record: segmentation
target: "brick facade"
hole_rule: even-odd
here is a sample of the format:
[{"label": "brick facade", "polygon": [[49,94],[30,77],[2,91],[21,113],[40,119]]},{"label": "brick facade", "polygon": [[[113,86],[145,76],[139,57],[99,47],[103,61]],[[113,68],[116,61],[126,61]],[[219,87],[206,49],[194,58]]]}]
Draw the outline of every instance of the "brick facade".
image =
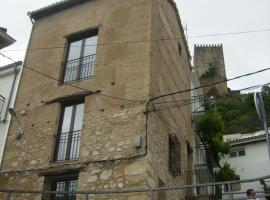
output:
[{"label": "brick facade", "polygon": [[[191,143],[192,132],[191,127],[191,106],[176,108],[145,114],[147,103],[151,98],[174,91],[190,88],[190,70],[189,57],[182,28],[173,2],[169,0],[94,0],[90,0],[53,14],[35,20],[25,62],[26,66],[58,79],[63,72],[61,63],[65,61],[68,44],[67,40],[71,35],[91,29],[98,28],[98,41],[94,74],[91,78],[72,83],[73,87],[67,84],[63,84],[25,68],[23,71],[15,105],[16,110],[20,111],[25,110],[26,114],[19,117],[21,121],[24,134],[20,140],[16,140],[16,132],[20,126],[13,119],[8,137],[1,169],[0,188],[13,189],[50,190],[46,184],[46,177],[53,175],[70,172],[78,172],[78,191],[132,188],[159,187],[160,180],[166,185],[184,184],[184,173],[189,167],[188,162],[187,143]],[[85,94],[85,105],[78,160],[69,161],[53,162],[53,158],[60,119],[61,105],[56,99],[85,92],[75,87],[83,88],[89,91],[99,91],[99,94]],[[172,176],[168,169],[168,137],[171,133],[176,134],[181,144],[181,175],[176,177]],[[159,99],[156,102],[184,99],[190,99],[190,92]],[[184,192],[167,192],[167,199],[184,199]],[[147,194],[134,194],[120,197],[122,199],[147,199]],[[136,148],[132,145],[135,137],[141,138],[141,148]],[[39,195],[24,196],[24,199],[41,199]],[[119,198],[115,196],[106,195],[107,199]],[[160,40],[163,38],[180,38],[173,40]]]}]

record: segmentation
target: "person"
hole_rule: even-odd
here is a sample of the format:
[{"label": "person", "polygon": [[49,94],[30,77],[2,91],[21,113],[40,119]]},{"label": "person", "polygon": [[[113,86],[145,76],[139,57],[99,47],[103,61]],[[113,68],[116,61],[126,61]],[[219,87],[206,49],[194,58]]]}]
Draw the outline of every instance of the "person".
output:
[{"label": "person", "polygon": [[246,194],[249,200],[250,199],[261,200],[258,198],[256,198],[256,192],[252,189],[248,189],[246,193]]}]

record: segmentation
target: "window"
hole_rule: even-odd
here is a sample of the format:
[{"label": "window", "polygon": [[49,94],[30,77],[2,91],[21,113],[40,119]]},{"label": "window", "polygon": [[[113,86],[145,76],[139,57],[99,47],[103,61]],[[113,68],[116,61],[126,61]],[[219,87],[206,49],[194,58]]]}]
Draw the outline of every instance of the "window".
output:
[{"label": "window", "polygon": [[231,158],[239,156],[240,157],[241,156],[245,156],[245,149],[234,149],[231,153],[230,151],[230,156]]},{"label": "window", "polygon": [[70,38],[69,41],[67,56],[66,61],[64,64],[63,77],[61,82],[66,83],[78,80],[90,78],[94,73],[95,64],[96,58],[96,48],[98,36],[98,30],[94,30],[90,32],[91,33],[81,34],[79,38],[78,36]]},{"label": "window", "polygon": [[178,52],[181,57],[182,54],[182,48],[180,43],[178,41]]},{"label": "window", "polygon": [[245,150],[243,149],[241,150],[239,150],[238,153],[239,156],[245,156]]},{"label": "window", "polygon": [[1,119],[1,118],[3,106],[5,99],[1,94],[0,97],[0,121]]},{"label": "window", "polygon": [[176,135],[172,134],[170,134],[169,137],[169,170],[172,174],[173,176],[177,176],[181,175],[181,146],[179,141]]},{"label": "window", "polygon": [[236,157],[237,157],[237,152],[231,152],[230,155],[231,158]]},{"label": "window", "polygon": [[78,158],[78,156],[80,145],[80,138],[83,120],[84,107],[84,103],[80,103],[76,104],[63,106],[61,117],[60,126],[58,135],[56,145],[54,160],[55,161],[73,160]]},{"label": "window", "polygon": [[[67,191],[72,192],[77,191],[78,185],[78,174],[62,174],[64,175],[55,176],[51,176],[45,177],[44,190],[47,191],[67,192]],[[74,200],[76,199],[76,195],[71,193],[69,194],[63,194],[60,193],[56,194],[52,194],[50,195],[44,194],[42,199],[45,200]]]}]

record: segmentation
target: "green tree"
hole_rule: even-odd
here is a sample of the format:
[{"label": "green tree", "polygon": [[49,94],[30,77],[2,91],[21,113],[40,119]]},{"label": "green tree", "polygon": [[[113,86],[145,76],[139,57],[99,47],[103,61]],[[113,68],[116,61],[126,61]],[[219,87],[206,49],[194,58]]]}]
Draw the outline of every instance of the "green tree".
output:
[{"label": "green tree", "polygon": [[[235,96],[217,99],[216,104],[216,108],[219,113],[221,113],[222,118],[224,121],[225,130],[224,128],[224,134],[243,133],[249,133],[257,131],[263,129],[262,123],[260,121],[257,114],[254,102],[254,93],[248,93],[246,94],[242,94],[238,96]],[[270,95],[268,95],[270,90],[269,87],[265,89],[264,100],[265,106],[269,116],[270,102]]]},{"label": "green tree", "polygon": [[220,160],[224,155],[229,153],[230,146],[228,142],[224,142],[222,135],[223,135],[224,125],[222,120],[220,114],[217,113],[213,111],[211,111],[202,116],[199,120],[196,126],[196,131],[198,132],[201,137],[203,143],[207,145],[208,152],[211,156],[216,162],[219,162]]}]

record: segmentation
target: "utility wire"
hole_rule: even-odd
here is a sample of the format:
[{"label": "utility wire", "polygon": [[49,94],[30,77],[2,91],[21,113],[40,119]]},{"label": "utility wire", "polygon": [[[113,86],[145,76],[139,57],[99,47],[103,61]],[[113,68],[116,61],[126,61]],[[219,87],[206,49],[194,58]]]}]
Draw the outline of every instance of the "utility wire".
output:
[{"label": "utility wire", "polygon": [[158,96],[150,99],[150,101],[153,101],[158,99],[161,98],[174,95],[177,94],[179,94],[195,90],[202,88],[203,88],[215,85],[222,83],[227,82],[241,78],[249,76],[266,71],[270,70],[270,68],[266,68],[253,72],[237,76],[233,78],[227,79],[220,81],[215,82],[210,84],[208,84],[201,86],[190,89],[183,90],[170,93]]},{"label": "utility wire", "polygon": [[[196,99],[201,100],[202,98],[206,98],[205,95],[199,95],[197,96],[192,96],[191,99],[177,100],[170,101],[166,101],[154,103],[153,104],[157,105],[164,104],[177,103],[184,102],[182,103],[194,100],[195,103]],[[256,89],[261,87],[270,85],[270,82],[267,83],[258,85],[256,85],[252,86],[237,90],[235,91],[248,91]],[[228,92],[230,93],[225,93],[221,95],[227,95],[225,94],[229,95],[235,93],[233,92]]]},{"label": "utility wire", "polygon": [[[140,43],[144,43],[154,41],[152,42],[161,41],[178,40],[183,38],[181,37],[173,37],[171,38],[164,38],[148,40],[137,40],[133,41],[117,42],[108,42],[100,43],[93,45],[84,45],[87,46],[99,46],[112,45],[127,44]],[[211,37],[218,36],[233,35],[246,34],[250,33],[265,32],[270,31],[270,27],[265,29],[250,30],[244,31],[233,32],[223,33],[210,34],[202,35],[196,35],[190,36],[187,38],[194,38]],[[67,47],[60,46],[56,46],[54,47],[44,47],[29,49],[20,49],[6,50],[1,52],[18,51],[30,51],[39,50],[58,49],[62,49]],[[82,46],[77,46],[73,45],[72,47],[80,47]]]},{"label": "utility wire", "polygon": [[[88,90],[84,88],[77,86],[76,86],[71,83],[66,83],[66,85],[70,86],[77,89],[82,90],[86,92],[92,92],[94,94],[110,98],[126,101],[139,102],[143,102],[143,100],[129,99],[117,97],[113,96],[100,93]],[[58,81],[60,80],[47,74],[39,71],[27,66],[24,64],[23,63],[23,67],[31,71],[39,74],[50,79],[57,81]],[[13,62],[17,62],[15,61],[11,58],[1,53],[0,54],[1,55],[6,58],[12,61]]]},{"label": "utility wire", "polygon": [[[193,104],[194,102],[190,101],[192,102],[179,104],[165,106],[160,108],[161,109],[157,109],[154,111],[159,111],[173,108],[186,106],[189,105]],[[269,83],[258,85],[252,86],[238,90],[241,91],[248,91],[256,89],[261,87],[270,85],[270,82],[267,82]],[[215,97],[215,99],[229,98],[232,93],[233,95],[233,92],[227,92],[229,93],[225,93],[219,96]],[[194,101],[197,102],[201,102],[199,101]],[[203,102],[204,104],[204,101]]]},{"label": "utility wire", "polygon": [[[266,68],[264,69],[242,75],[229,79],[224,80],[202,86],[184,90],[171,93],[158,96],[151,99],[149,100],[152,101],[153,101],[160,98],[173,95],[182,93],[195,90],[198,89],[214,85],[238,79],[244,77],[245,77],[259,73],[269,70],[270,70],[270,68]],[[138,102],[142,102],[144,100],[138,100],[121,98],[103,94],[87,90],[87,89],[67,83],[67,85],[85,91],[89,92],[93,92],[95,94],[103,96],[121,100]],[[58,81],[60,80],[56,78],[48,75],[44,73],[29,67],[25,65],[23,65],[25,68],[30,70],[34,72],[42,75],[46,77],[54,80]],[[0,54],[2,56],[12,61],[12,62],[16,62],[11,58],[1,53]]]},{"label": "utility wire", "polygon": [[266,28],[268,29],[261,29],[253,30],[243,31],[235,32],[221,33],[213,34],[199,35],[189,36],[189,38],[196,38],[209,37],[218,36],[233,35],[245,34],[250,33],[265,32],[270,31],[270,28]]}]

